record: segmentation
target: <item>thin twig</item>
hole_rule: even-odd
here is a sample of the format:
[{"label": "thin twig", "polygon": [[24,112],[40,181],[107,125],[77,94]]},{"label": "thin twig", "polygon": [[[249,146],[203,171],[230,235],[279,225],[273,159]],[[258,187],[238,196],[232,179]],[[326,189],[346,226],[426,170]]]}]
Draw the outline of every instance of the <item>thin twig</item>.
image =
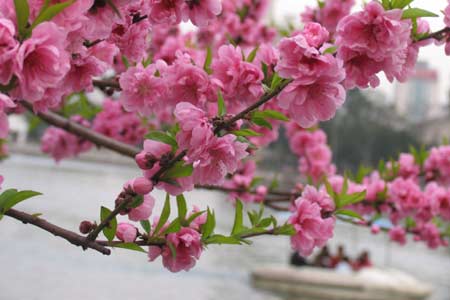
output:
[{"label": "thin twig", "polygon": [[31,224],[66,240],[72,244],[78,246],[90,248],[95,250],[105,255],[110,255],[111,250],[102,245],[95,242],[87,240],[87,238],[76,233],[60,227],[49,222],[43,219],[36,216],[31,215],[27,213],[13,209],[10,209],[4,214],[10,217],[18,220],[26,224]]}]

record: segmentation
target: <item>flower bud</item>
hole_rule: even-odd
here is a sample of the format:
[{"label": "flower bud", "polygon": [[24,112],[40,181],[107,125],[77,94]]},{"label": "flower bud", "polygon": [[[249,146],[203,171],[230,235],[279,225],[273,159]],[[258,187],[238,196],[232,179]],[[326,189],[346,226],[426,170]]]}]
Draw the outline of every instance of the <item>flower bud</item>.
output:
[{"label": "flower bud", "polygon": [[378,234],[381,230],[380,226],[376,225],[372,225],[371,228],[371,233],[374,234]]},{"label": "flower bud", "polygon": [[132,188],[134,192],[140,195],[145,195],[149,193],[153,190],[153,184],[151,181],[144,177],[140,177],[135,179],[132,181]]},{"label": "flower bud", "polygon": [[140,169],[145,170],[149,169],[147,165],[147,161],[146,154],[144,151],[142,151],[135,156],[135,160]]},{"label": "flower bud", "polygon": [[128,223],[119,223],[117,227],[116,235],[118,239],[122,241],[127,243],[132,242],[134,242],[137,236],[137,228],[132,225]]},{"label": "flower bud", "polygon": [[95,226],[92,222],[88,221],[82,221],[79,226],[79,231],[83,234],[87,234],[91,232],[94,228]]}]

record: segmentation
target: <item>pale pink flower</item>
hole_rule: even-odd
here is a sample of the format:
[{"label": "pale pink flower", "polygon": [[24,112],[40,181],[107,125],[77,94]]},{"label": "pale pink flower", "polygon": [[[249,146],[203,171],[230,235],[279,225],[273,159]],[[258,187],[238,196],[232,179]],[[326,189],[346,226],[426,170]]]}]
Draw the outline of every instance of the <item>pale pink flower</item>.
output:
[{"label": "pale pink flower", "polygon": [[405,245],[406,243],[406,233],[405,229],[399,226],[395,226],[389,230],[389,236],[391,240],[397,242],[401,245]]},{"label": "pale pink flower", "polygon": [[19,46],[19,42],[15,38],[16,33],[15,26],[13,22],[5,18],[0,18],[0,66],[1,64],[0,73],[0,85],[7,85],[10,81],[12,77],[13,73],[13,60],[17,53]]},{"label": "pale pink flower", "polygon": [[19,48],[15,59],[14,74],[18,77],[19,83],[20,97],[28,101],[33,102],[40,100],[44,95],[47,89],[57,87],[70,68],[69,56],[65,49],[66,33],[54,23],[50,22],[43,22],[34,29],[31,37],[23,42]]},{"label": "pale pink flower", "polygon": [[241,48],[230,45],[222,45],[218,51],[218,57],[215,58],[212,64],[213,77],[219,80],[223,87],[223,92],[228,111],[232,113],[237,111],[254,102],[263,94],[263,89],[261,83],[264,77],[261,69],[250,63],[243,61]]},{"label": "pale pink flower", "polygon": [[145,68],[141,65],[135,67],[131,67],[125,72],[121,74],[119,81],[122,91],[120,101],[126,110],[132,112],[138,112],[145,115],[150,115],[164,106],[164,96],[167,89],[166,83],[160,76],[156,76],[158,72],[162,72],[166,68],[166,64],[160,60],[155,63],[150,65]]},{"label": "pale pink flower", "polygon": [[293,225],[296,232],[296,234],[291,237],[291,247],[295,250],[302,256],[309,256],[315,247],[321,247],[325,246],[327,242],[333,235],[333,231],[335,223],[335,219],[333,217],[325,219],[322,218],[320,205],[318,203],[312,202],[307,198],[300,197],[295,202],[294,211],[288,222]]},{"label": "pale pink flower", "polygon": [[135,208],[132,208],[128,214],[129,219],[133,221],[137,221],[148,220],[148,219],[151,215],[155,204],[155,199],[150,195],[148,194],[143,196],[143,203],[139,206]]},{"label": "pale pink flower", "polygon": [[173,255],[168,245],[165,245],[161,247],[155,246],[149,246],[148,256],[150,261],[154,261],[158,256],[162,256],[163,265],[172,272],[188,271],[193,267],[203,251],[203,247],[200,234],[195,229],[183,227],[179,232],[168,234],[166,239],[167,243],[170,243],[174,248],[177,255]]},{"label": "pale pink flower", "polygon": [[137,236],[137,232],[138,232],[136,227],[129,223],[122,222],[118,224],[116,232],[116,235],[118,239],[126,243],[131,243],[135,241]]},{"label": "pale pink flower", "polygon": [[187,21],[189,18],[193,24],[199,26],[206,26],[210,20],[214,19],[218,15],[221,13],[222,7],[220,0],[186,0],[182,10],[183,21]]},{"label": "pale pink flower", "polygon": [[306,39],[309,45],[316,48],[320,48],[324,43],[328,41],[329,37],[329,33],[321,24],[313,22],[306,24],[302,32],[302,33]]},{"label": "pale pink flower", "polygon": [[335,205],[333,200],[323,188],[321,189],[317,189],[313,186],[307,185],[304,189],[302,194],[302,198],[307,200],[313,203],[318,203],[321,208],[323,212],[333,212],[335,209]]}]

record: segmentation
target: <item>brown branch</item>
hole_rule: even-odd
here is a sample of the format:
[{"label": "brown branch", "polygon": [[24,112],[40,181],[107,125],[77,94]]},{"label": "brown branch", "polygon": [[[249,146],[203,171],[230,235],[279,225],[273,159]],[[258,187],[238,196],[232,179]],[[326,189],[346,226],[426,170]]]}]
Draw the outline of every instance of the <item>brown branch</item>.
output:
[{"label": "brown branch", "polygon": [[[199,185],[195,185],[195,188],[210,190],[220,191],[230,193],[228,192],[244,193],[248,193],[255,194],[258,193],[254,190],[248,190],[244,188],[230,188],[219,186]],[[269,190],[268,193],[270,195],[286,197],[293,197],[297,198],[297,197],[301,196],[301,193],[293,193],[286,191],[277,191]],[[282,201],[289,201],[289,199],[285,200]]]},{"label": "brown branch", "polygon": [[10,217],[18,220],[26,224],[30,224],[38,227],[42,229],[66,240],[72,244],[78,246],[90,248],[95,250],[105,255],[110,255],[111,250],[100,244],[93,241],[86,240],[87,238],[76,233],[60,227],[38,217],[29,214],[24,212],[13,209],[10,209],[4,214]]},{"label": "brown branch", "polygon": [[120,85],[118,81],[114,79],[115,80],[93,80],[93,85],[101,89],[112,88],[112,89],[121,90],[121,89]]},{"label": "brown branch", "polygon": [[272,92],[266,93],[256,102],[231,118],[220,124],[214,129],[214,133],[216,134],[220,133],[221,130],[226,129],[230,127],[237,121],[246,117],[246,115],[259,107],[278,95],[285,87],[293,81],[292,79],[286,79],[280,83]]},{"label": "brown branch", "polygon": [[[133,158],[140,152],[140,149],[121,142],[117,141],[102,134],[96,132],[91,129],[74,122],[55,113],[48,111],[50,112],[45,112],[37,113],[36,115],[43,120],[50,124],[63,129],[80,137],[88,140],[98,146],[106,148],[114,151],[126,156]],[[33,112],[32,105],[22,100],[21,104],[30,111]]]},{"label": "brown branch", "polygon": [[415,41],[417,42],[429,39],[434,39],[439,40],[443,39],[446,35],[450,33],[450,27],[446,27],[438,31],[431,33],[428,35],[420,38]]}]

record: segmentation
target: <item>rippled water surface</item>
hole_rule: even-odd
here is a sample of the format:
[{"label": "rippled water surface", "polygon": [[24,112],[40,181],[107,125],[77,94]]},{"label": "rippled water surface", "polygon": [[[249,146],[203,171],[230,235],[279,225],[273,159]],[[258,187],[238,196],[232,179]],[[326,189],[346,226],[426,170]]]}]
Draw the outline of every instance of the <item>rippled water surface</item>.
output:
[{"label": "rippled water surface", "polygon": [[[280,300],[280,296],[254,289],[249,282],[249,272],[253,268],[266,264],[285,264],[289,253],[289,243],[285,237],[258,237],[252,246],[215,246],[204,252],[200,261],[194,269],[186,273],[172,274],[161,267],[160,261],[148,263],[144,254],[122,250],[115,250],[110,258],[93,251],[84,251],[39,229],[5,217],[0,224],[0,300],[76,300],[93,299],[97,300],[134,299],[162,299],[207,300],[211,299]],[[41,191],[45,195],[16,206],[30,213],[43,213],[43,218],[69,229],[76,230],[80,221],[86,219],[97,219],[100,204],[112,207],[114,198],[126,180],[138,175],[138,170],[129,167],[79,162],[64,162],[57,166],[48,159],[24,156],[16,156],[0,165],[0,174],[6,175],[4,186]],[[434,285],[432,300],[450,300],[450,253],[448,249],[432,251],[413,243],[404,248],[386,242],[386,236],[372,236],[366,230],[345,225],[338,225],[336,236],[330,244],[346,243],[350,255],[355,255],[363,249],[371,249],[375,265],[394,267],[409,273],[423,281]],[[217,231],[228,232],[233,211],[223,195],[206,191],[197,191],[187,194],[188,201],[203,208],[209,205],[215,209],[218,220]],[[156,192],[159,210],[164,195]]]}]

